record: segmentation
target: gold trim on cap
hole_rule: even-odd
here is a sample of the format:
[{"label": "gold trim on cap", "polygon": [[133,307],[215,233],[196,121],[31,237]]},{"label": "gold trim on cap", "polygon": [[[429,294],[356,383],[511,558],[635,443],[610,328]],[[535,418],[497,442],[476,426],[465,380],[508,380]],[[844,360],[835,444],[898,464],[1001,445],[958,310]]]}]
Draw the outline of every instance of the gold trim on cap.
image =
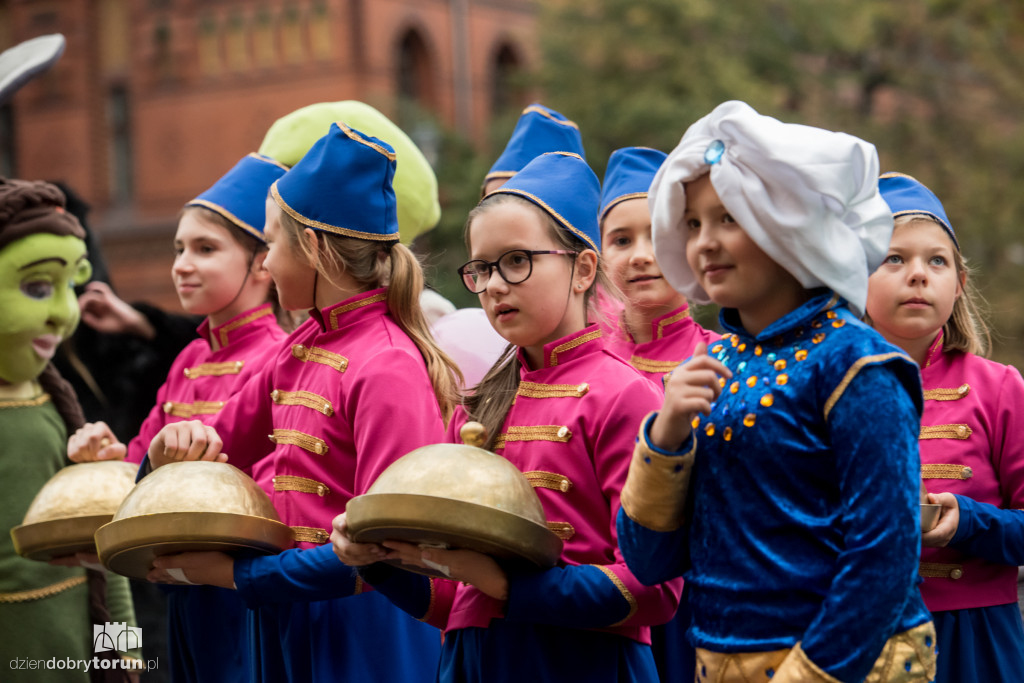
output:
[{"label": "gold trim on cap", "polygon": [[233,213],[222,206],[205,199],[201,199],[197,197],[186,204],[186,208],[194,206],[205,208],[219,215],[247,233],[257,238],[262,242],[265,242],[265,238],[262,233],[245,221],[238,217]]},{"label": "gold trim on cap", "polygon": [[525,108],[521,114],[521,116],[529,113],[536,113],[541,115],[556,123],[579,130],[578,124],[573,121],[567,119],[563,120],[555,117],[551,113],[537,105],[530,105]]},{"label": "gold trim on cap", "polygon": [[[522,196],[537,204],[554,218],[567,229],[579,238],[592,249],[599,253],[600,249],[595,244],[590,236],[577,228],[552,207],[539,197],[532,193],[513,188],[509,188],[503,186],[488,195],[488,197],[498,193],[513,194]],[[572,156],[582,159],[578,154],[563,152],[552,152],[548,154],[558,154],[566,156]]]},{"label": "gold trim on cap", "polygon": [[608,213],[612,208],[625,201],[632,199],[648,198],[648,191],[623,194],[610,201],[601,214],[599,221],[603,223]]},{"label": "gold trim on cap", "polygon": [[399,241],[399,232],[385,234],[371,233],[336,226],[312,219],[307,218],[289,205],[281,196],[278,189],[276,180],[270,191],[278,206],[283,210],[293,219],[312,228],[344,236],[373,241]]}]

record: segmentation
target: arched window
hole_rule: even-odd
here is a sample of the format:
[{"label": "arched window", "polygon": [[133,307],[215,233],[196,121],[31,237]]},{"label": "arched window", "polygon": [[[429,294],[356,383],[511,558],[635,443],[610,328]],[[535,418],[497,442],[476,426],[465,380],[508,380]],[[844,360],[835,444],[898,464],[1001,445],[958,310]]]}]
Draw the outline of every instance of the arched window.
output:
[{"label": "arched window", "polygon": [[499,47],[493,62],[493,70],[491,82],[491,99],[492,115],[497,116],[510,110],[514,109],[518,110],[522,105],[522,85],[519,80],[522,67],[521,61],[516,51],[511,45],[504,43]]},{"label": "arched window", "polygon": [[397,63],[398,70],[397,77],[399,98],[407,103],[412,103],[431,111],[435,111],[437,98],[434,71],[427,46],[419,32],[411,28],[404,35],[399,44],[399,53]]}]

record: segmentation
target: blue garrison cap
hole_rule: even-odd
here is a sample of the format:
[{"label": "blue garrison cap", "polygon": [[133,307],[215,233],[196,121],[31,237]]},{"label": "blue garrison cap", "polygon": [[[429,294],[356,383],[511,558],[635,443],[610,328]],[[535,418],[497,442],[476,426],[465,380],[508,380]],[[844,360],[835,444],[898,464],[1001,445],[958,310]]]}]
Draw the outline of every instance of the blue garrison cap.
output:
[{"label": "blue garrison cap", "polygon": [[960,247],[950,222],[938,197],[929,189],[913,177],[900,173],[891,172],[880,175],[878,190],[889,206],[895,218],[908,215],[920,215],[928,217],[939,223],[951,238],[958,251]]},{"label": "blue garrison cap", "polygon": [[487,195],[510,194],[521,196],[535,204],[547,213],[562,227],[583,241],[590,248],[599,253],[600,235],[597,218],[600,196],[600,186],[597,177],[580,155],[568,152],[549,152],[535,158],[504,185]]},{"label": "blue garrison cap", "polygon": [[647,197],[649,188],[659,168],[667,157],[666,153],[648,147],[629,147],[615,150],[609,159],[602,186],[600,218],[601,223],[610,209],[621,202],[630,199]]},{"label": "blue garrison cap", "polygon": [[506,179],[512,177],[536,157],[547,152],[560,151],[572,152],[585,159],[582,141],[578,125],[558,112],[539,104],[533,104],[524,109],[504,150],[485,177],[484,184],[493,179]]},{"label": "blue garrison cap", "polygon": [[359,239],[381,241],[397,241],[399,237],[396,198],[393,188],[393,179],[396,167],[396,154],[389,144],[351,128],[343,123],[332,123],[328,133],[317,141],[297,163],[271,187],[271,193],[280,208],[295,220],[313,229]]},{"label": "blue garrison cap", "polygon": [[271,158],[253,153],[244,157],[212,186],[192,200],[186,203],[185,207],[200,206],[215,212],[254,237],[264,241],[263,233],[265,221],[265,203],[270,186],[287,172],[288,168]]}]

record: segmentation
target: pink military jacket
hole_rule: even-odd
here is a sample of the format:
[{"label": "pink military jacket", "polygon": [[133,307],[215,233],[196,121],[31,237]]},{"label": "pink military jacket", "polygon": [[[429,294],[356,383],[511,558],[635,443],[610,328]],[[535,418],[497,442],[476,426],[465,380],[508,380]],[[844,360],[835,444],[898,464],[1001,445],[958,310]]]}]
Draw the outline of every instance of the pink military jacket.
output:
[{"label": "pink military jacket", "polygon": [[701,342],[710,343],[721,338],[719,334],[705,329],[693,320],[687,304],[668,314],[652,321],[652,336],[650,342],[636,343],[630,334],[625,330],[620,316],[616,328],[610,331],[606,342],[607,348],[625,360],[660,385],[664,374],[670,371],[691,356],[696,345]]},{"label": "pink military jacket", "polygon": [[376,289],[322,310],[317,310],[278,347],[278,351],[210,422],[223,440],[229,462],[241,468],[252,467],[256,479],[271,498],[282,521],[292,527],[298,547],[308,548],[328,542],[332,519],[344,510],[349,499],[364,492],[383,470],[395,460],[420,446],[444,441],[444,426],[422,354],[389,314],[385,303],[386,289]]},{"label": "pink military jacket", "polygon": [[[1004,509],[1024,509],[1024,383],[1017,369],[970,354],[942,351],[942,333],[929,350],[922,374],[925,403],[920,439],[922,475],[927,490],[933,493],[950,492]],[[953,548],[922,548],[921,574],[926,578],[920,590],[930,611],[943,611],[1014,603],[1017,599],[1017,567],[989,562],[980,558],[966,556]]]},{"label": "pink military jacket", "polygon": [[[516,397],[494,449],[524,472],[540,498],[550,527],[565,543],[559,566],[594,565],[631,607],[627,617],[616,625],[596,624],[592,625],[649,644],[649,624],[666,622],[676,610],[681,589],[681,581],[650,587],[641,585],[626,566],[618,548],[615,521],[637,430],[644,416],[661,405],[659,389],[603,346],[601,330],[595,325],[544,346],[545,366],[534,370],[523,369]],[[475,626],[486,627],[491,619],[503,617],[503,605],[472,586],[436,579],[434,606],[425,619],[449,630]],[[460,408],[449,425],[449,441],[459,442],[458,433],[468,416]],[[544,602],[549,596],[517,596],[514,584],[509,610],[519,605]]]},{"label": "pink military jacket", "polygon": [[165,424],[196,418],[205,422],[221,410],[227,400],[250,378],[262,369],[266,360],[277,351],[278,344],[287,336],[277,323],[270,303],[245,312],[212,329],[207,318],[197,329],[200,337],[185,347],[175,360],[164,383],[158,391],[156,404],[141,426],[139,434],[128,443],[126,460],[137,463],[142,461],[153,438]]}]

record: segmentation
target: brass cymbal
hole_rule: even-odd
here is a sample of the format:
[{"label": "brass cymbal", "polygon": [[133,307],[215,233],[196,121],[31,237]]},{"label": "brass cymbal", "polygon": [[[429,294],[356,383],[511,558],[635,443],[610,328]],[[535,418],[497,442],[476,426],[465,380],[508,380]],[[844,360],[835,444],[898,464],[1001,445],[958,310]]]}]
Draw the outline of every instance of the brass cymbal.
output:
[{"label": "brass cymbal", "polygon": [[[353,539],[357,542],[378,542],[389,540],[476,550],[501,560],[547,568],[554,565],[562,551],[562,542],[547,526],[543,508],[529,481],[515,466],[503,457],[477,447],[463,444],[434,444],[417,449],[397,460],[382,473],[365,494],[351,499],[346,507],[346,519]],[[403,569],[436,576],[436,572],[400,565]]]},{"label": "brass cymbal", "polygon": [[253,479],[230,464],[205,461],[175,462],[158,468],[140,481],[136,487],[125,499],[110,522],[96,531],[96,543],[101,561],[109,570],[142,579],[152,567],[152,559],[158,556],[188,551],[218,550],[234,554],[277,553],[293,544],[292,529],[281,522],[268,496]]},{"label": "brass cymbal", "polygon": [[16,552],[29,559],[44,561],[78,552],[95,552],[94,533],[101,526],[111,520],[119,505],[134,486],[138,465],[121,461],[101,461],[71,465],[60,470],[40,489],[27,510],[22,525],[12,528],[11,533]]}]

